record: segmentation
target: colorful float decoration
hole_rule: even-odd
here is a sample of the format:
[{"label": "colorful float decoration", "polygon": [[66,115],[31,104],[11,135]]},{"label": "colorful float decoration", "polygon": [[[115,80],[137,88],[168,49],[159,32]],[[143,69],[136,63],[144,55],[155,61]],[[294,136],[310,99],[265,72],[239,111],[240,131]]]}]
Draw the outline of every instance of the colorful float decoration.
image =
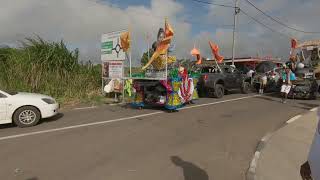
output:
[{"label": "colorful float decoration", "polygon": [[[171,43],[174,36],[174,31],[166,18],[164,28],[160,28],[157,35],[157,40],[153,43],[152,48],[150,51],[153,52],[151,57],[148,61],[142,68],[142,72],[133,74],[133,100],[131,104],[135,107],[142,108],[146,106],[160,106],[165,108],[171,111],[175,111],[193,100],[198,98],[197,93],[195,93],[195,86],[193,78],[189,74],[187,69],[181,65],[177,67],[176,61],[176,57],[168,54],[171,53],[170,48]],[[164,78],[149,78],[144,75],[144,71],[166,71],[167,76]]]}]

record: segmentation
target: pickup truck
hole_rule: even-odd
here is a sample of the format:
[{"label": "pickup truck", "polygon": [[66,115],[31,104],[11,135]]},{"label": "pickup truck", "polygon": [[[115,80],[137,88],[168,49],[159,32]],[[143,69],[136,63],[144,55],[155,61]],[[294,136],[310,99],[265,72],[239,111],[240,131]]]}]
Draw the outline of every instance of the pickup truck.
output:
[{"label": "pickup truck", "polygon": [[200,68],[201,72],[201,76],[198,83],[199,93],[200,91],[201,96],[205,96],[218,98],[222,98],[226,92],[234,90],[241,90],[242,93],[248,93],[251,88],[251,86],[250,79],[244,74],[235,68],[231,66],[225,65],[215,66],[217,65],[212,65],[208,66],[204,66]]}]

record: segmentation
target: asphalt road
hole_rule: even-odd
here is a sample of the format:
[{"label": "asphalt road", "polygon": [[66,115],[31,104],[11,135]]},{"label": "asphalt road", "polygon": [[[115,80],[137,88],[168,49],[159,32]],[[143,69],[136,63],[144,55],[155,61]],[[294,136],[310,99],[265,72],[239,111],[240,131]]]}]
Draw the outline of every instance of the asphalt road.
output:
[{"label": "asphalt road", "polygon": [[137,110],[120,106],[111,106],[107,105],[96,108],[69,111],[58,117],[49,119],[35,127],[22,129],[6,125],[0,127],[0,179],[7,180],[125,180],[211,180],[232,180],[245,179],[245,173],[248,167],[258,141],[267,133],[277,128],[291,117],[304,112],[319,105],[319,101],[290,100],[287,104],[280,103],[279,99],[269,96],[237,95],[227,95],[222,99],[211,99],[205,98],[198,101],[195,105],[191,105],[177,113],[167,113],[161,110]]}]

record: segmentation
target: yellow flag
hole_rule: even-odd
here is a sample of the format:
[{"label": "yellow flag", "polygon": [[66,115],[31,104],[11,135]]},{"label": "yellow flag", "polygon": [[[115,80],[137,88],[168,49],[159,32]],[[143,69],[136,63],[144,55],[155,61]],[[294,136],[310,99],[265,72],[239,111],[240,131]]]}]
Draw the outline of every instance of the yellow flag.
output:
[{"label": "yellow flag", "polygon": [[120,35],[120,43],[122,48],[124,52],[127,52],[130,48],[130,40],[131,42],[130,36],[130,32],[128,31],[123,33]]}]

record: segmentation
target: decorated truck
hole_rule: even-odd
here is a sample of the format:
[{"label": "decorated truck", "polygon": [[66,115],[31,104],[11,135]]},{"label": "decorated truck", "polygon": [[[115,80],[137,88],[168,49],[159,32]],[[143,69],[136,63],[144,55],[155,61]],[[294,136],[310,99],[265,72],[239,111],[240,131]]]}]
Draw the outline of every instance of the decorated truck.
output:
[{"label": "decorated truck", "polygon": [[[291,60],[286,63],[296,75],[297,80],[293,81],[293,86],[290,93],[289,92],[289,97],[293,98],[314,99],[318,96],[319,92],[320,78],[320,40],[308,41],[298,44],[297,40],[292,40],[292,47],[290,59]],[[294,56],[294,51],[296,53]]]},{"label": "decorated truck", "polygon": [[163,107],[171,112],[177,110],[186,104],[189,103],[198,98],[196,87],[197,77],[192,73],[188,72],[187,68],[182,66],[176,61],[176,57],[171,56],[172,51],[170,49],[171,40],[173,39],[174,33],[172,28],[166,19],[164,28],[160,28],[158,32],[157,39],[153,44],[149,52],[152,52],[151,57],[141,69],[139,73],[133,73],[130,79],[133,81],[129,83],[126,89],[133,92],[131,96],[131,105],[140,109],[147,107],[147,106],[152,107],[158,106]]}]

